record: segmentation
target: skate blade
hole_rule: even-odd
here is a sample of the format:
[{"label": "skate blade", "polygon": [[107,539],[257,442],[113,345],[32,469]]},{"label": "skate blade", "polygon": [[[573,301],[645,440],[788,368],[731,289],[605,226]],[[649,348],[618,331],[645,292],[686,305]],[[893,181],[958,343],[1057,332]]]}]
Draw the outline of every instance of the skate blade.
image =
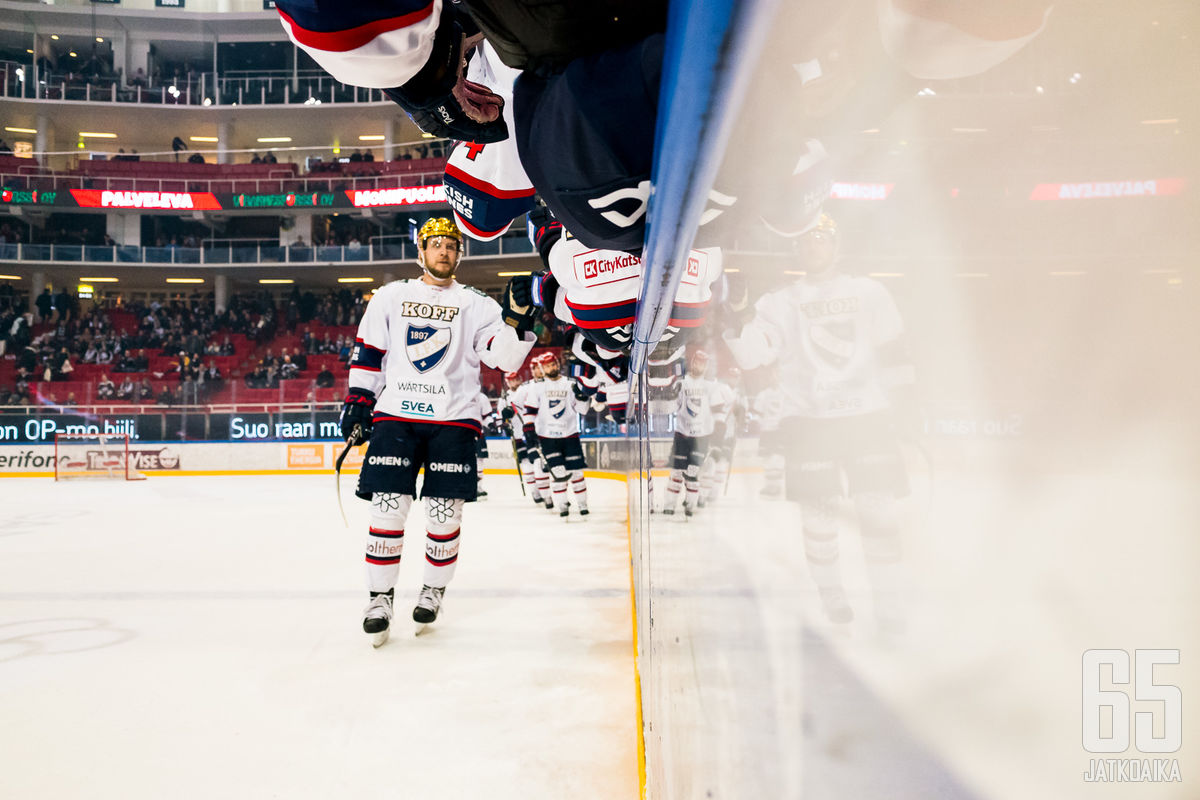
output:
[{"label": "skate blade", "polygon": [[371,634],[371,643],[374,648],[378,648],[388,641],[390,633],[390,628],[377,633]]},{"label": "skate blade", "polygon": [[414,623],[415,627],[414,636],[421,636],[433,623],[421,623],[417,622]]}]

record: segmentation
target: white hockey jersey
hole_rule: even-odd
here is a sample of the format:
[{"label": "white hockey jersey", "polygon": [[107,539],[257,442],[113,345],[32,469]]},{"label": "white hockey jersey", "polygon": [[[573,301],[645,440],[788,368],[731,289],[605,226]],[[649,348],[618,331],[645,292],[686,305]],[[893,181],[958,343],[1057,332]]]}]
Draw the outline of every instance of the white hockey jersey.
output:
[{"label": "white hockey jersey", "polygon": [[838,274],[821,280],[801,281],[761,297],[755,306],[755,318],[736,336],[725,339],[741,367],[751,369],[777,362],[783,417],[837,418],[878,412],[890,408],[889,392],[895,387],[914,382],[914,372],[903,343],[903,322],[892,297],[880,283],[872,279]]},{"label": "white hockey jersey", "polygon": [[537,437],[562,438],[580,434],[579,415],[587,411],[590,403],[586,400],[581,401],[575,398],[571,381],[564,376],[554,379],[545,379],[539,382],[526,384],[528,391],[524,397],[527,424],[531,418]]},{"label": "white hockey jersey", "polygon": [[474,289],[455,282],[444,288],[431,285],[418,278],[392,282],[380,288],[368,304],[360,324],[350,362],[349,386],[372,390],[377,398],[374,419],[463,424],[478,431],[481,427],[479,363],[507,371],[518,370],[535,343],[532,333],[520,340],[512,328],[502,321],[498,303]]},{"label": "white hockey jersey", "polygon": [[783,391],[777,386],[771,386],[756,394],[752,406],[752,410],[758,422],[760,433],[772,433],[778,431],[783,414],[784,400]]},{"label": "white hockey jersey", "polygon": [[[625,349],[630,344],[637,302],[642,283],[642,260],[626,252],[589,248],[564,229],[563,235],[550,249],[548,260],[550,269],[559,286],[553,311],[557,318],[582,330],[585,336],[603,347],[615,350]],[[712,296],[712,285],[722,274],[722,254],[719,247],[691,251],[679,285],[664,340],[683,329],[697,327],[704,323]]]},{"label": "white hockey jersey", "polygon": [[675,430],[680,434],[691,437],[709,436],[713,433],[716,421],[723,418],[732,399],[732,392],[714,380],[685,376],[679,383],[675,412]]}]

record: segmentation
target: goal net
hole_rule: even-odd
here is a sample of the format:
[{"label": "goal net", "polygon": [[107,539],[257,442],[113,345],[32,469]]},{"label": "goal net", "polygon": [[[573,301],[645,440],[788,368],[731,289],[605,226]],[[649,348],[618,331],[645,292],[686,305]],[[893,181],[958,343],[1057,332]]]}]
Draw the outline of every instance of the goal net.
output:
[{"label": "goal net", "polygon": [[77,478],[101,478],[131,480],[145,479],[145,475],[137,471],[130,455],[128,434],[102,433],[60,433],[55,434],[55,480]]}]

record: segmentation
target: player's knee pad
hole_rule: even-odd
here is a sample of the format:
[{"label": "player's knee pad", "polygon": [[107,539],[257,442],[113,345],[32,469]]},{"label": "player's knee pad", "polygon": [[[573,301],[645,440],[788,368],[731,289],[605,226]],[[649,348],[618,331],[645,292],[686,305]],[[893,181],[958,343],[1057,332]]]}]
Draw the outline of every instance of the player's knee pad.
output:
[{"label": "player's knee pad", "polygon": [[451,532],[460,529],[465,501],[458,498],[440,498],[428,496],[424,498],[427,531],[434,534]]},{"label": "player's knee pad", "polygon": [[570,477],[570,473],[567,469],[565,465],[560,464],[556,464],[550,467],[549,473],[552,479],[556,482],[564,482]]},{"label": "player's knee pad", "polygon": [[374,527],[389,530],[403,530],[410,509],[413,502],[413,495],[375,492],[371,502],[370,525]]},{"label": "player's knee pad", "polygon": [[684,478],[689,482],[695,482],[699,480],[701,472],[701,465],[692,463],[689,463],[684,472]]}]

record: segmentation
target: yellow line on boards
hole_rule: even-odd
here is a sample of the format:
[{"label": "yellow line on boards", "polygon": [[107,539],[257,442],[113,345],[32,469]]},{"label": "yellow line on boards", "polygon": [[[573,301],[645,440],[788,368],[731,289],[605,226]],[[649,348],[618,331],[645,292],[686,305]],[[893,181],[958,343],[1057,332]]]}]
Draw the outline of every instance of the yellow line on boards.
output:
[{"label": "yellow line on boards", "polygon": [[[636,746],[638,766],[639,796],[642,800],[646,799],[646,773],[644,727],[638,643],[638,628],[633,553],[629,490],[627,487],[626,506],[627,540],[629,556],[629,574],[632,629],[633,668],[635,691],[636,725]],[[625,479],[628,488],[628,474]]]}]

